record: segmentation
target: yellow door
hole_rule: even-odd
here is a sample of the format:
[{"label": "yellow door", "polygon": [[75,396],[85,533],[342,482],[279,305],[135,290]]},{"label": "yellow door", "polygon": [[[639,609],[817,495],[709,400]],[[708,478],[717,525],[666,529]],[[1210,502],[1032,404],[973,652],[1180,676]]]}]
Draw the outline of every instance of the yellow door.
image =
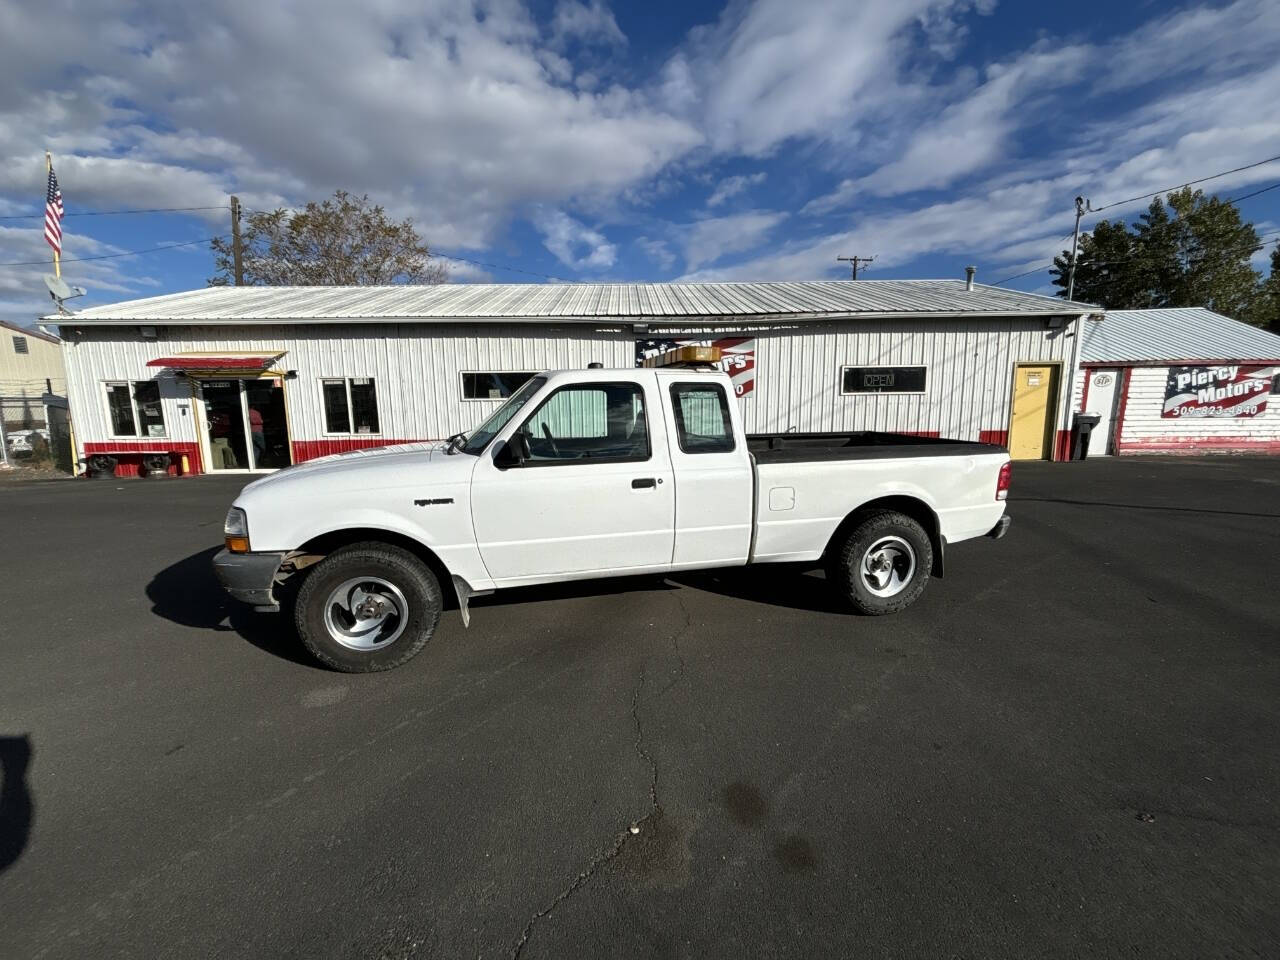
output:
[{"label": "yellow door", "polygon": [[1015,369],[1012,413],[1008,444],[1011,458],[1015,460],[1047,459],[1052,451],[1052,413],[1056,396],[1056,365],[1018,365]]}]

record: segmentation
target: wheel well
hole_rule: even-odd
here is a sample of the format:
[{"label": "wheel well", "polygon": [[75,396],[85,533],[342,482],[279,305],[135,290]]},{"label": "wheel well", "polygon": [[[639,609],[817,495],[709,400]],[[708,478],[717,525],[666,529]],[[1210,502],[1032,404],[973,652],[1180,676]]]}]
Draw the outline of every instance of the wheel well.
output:
[{"label": "wheel well", "polygon": [[899,495],[879,498],[860,505],[841,522],[831,537],[824,552],[824,558],[837,545],[842,543],[848,532],[870,513],[885,510],[894,510],[916,520],[927,532],[933,548],[932,576],[939,577],[943,576],[945,544],[941,536],[938,519],[931,507],[923,501],[914,497]]},{"label": "wheel well", "polygon": [[456,599],[456,593],[450,572],[440,559],[429,547],[410,537],[395,532],[377,528],[348,528],[323,534],[308,541],[298,548],[296,555],[311,555],[321,559],[336,550],[355,543],[376,542],[400,547],[416,556],[426,564],[437,577],[444,596],[448,599]]}]

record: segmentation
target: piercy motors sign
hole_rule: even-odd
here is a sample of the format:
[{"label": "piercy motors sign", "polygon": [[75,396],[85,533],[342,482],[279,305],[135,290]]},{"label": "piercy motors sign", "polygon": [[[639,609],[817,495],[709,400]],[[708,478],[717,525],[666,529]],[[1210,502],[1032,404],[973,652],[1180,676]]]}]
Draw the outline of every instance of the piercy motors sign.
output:
[{"label": "piercy motors sign", "polygon": [[1265,410],[1274,379],[1280,367],[1266,366],[1223,365],[1219,366],[1175,366],[1169,368],[1162,417],[1176,419],[1253,417]]}]

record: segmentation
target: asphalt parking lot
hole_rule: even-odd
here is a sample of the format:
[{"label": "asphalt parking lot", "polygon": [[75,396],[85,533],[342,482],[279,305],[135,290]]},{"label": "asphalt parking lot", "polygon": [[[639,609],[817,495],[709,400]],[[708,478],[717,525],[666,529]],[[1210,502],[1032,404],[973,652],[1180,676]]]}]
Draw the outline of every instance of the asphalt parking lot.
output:
[{"label": "asphalt parking lot", "polygon": [[0,878],[0,955],[17,958],[149,956],[554,957],[1260,957],[1280,955],[1280,548],[1280,461],[1220,458],[1016,466],[1010,536],[953,547],[947,574],[907,613],[875,620],[846,615],[815,572],[765,570],[531,589],[476,602],[469,631],[451,610],[426,652],[395,672],[352,678],[309,663],[283,617],[252,614],[223,599],[207,568],[238,480],[16,482],[0,486],[0,760],[4,767]]}]

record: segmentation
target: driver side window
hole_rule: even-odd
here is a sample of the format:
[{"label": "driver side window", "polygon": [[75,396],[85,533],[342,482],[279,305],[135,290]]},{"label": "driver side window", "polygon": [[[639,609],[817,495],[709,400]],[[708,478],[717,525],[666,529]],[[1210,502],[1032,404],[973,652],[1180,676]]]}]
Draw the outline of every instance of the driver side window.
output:
[{"label": "driver side window", "polygon": [[643,390],[637,383],[584,383],[561,388],[551,395],[525,422],[520,429],[528,444],[528,465],[580,462],[619,462],[648,460],[651,455]]}]

